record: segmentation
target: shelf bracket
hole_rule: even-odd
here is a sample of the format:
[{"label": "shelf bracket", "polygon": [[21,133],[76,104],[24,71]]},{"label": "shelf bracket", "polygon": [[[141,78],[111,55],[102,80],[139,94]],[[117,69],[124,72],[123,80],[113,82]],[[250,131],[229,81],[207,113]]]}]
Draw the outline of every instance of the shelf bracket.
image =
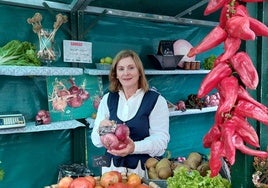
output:
[{"label": "shelf bracket", "polygon": [[97,18],[95,18],[91,24],[87,27],[83,33],[82,32],[80,36],[78,37],[80,38],[84,38],[85,35],[96,25],[98,21],[106,15],[108,11],[105,9],[100,13],[102,14],[99,14]]}]

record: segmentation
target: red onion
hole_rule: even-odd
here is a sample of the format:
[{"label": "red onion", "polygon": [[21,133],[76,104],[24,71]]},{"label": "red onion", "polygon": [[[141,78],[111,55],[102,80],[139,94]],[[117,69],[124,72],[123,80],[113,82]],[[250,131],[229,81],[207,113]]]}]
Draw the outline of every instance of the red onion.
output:
[{"label": "red onion", "polygon": [[117,137],[116,138],[115,134],[111,133],[108,133],[100,137],[101,141],[105,148],[109,149],[109,150],[113,149],[117,149],[119,145],[119,141]]},{"label": "red onion", "polygon": [[36,124],[38,125],[43,124],[47,124],[51,123],[51,120],[49,112],[45,110],[39,110],[35,118]]},{"label": "red onion", "polygon": [[129,127],[127,125],[123,124],[117,124],[117,126],[115,132],[115,136],[119,139],[117,140],[123,141],[129,136],[130,132]]}]

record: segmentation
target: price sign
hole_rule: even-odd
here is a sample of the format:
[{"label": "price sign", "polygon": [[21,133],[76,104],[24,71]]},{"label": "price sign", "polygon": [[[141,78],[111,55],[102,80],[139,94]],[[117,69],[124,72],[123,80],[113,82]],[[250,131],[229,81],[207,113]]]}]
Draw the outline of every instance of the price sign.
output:
[{"label": "price sign", "polygon": [[92,44],[91,42],[87,42],[70,40],[63,40],[63,50],[64,52],[63,57],[63,61],[66,62],[87,63],[92,63]]},{"label": "price sign", "polygon": [[97,167],[110,166],[110,164],[108,163],[110,163],[107,156],[103,155],[101,156],[95,156],[93,159],[93,166]]}]

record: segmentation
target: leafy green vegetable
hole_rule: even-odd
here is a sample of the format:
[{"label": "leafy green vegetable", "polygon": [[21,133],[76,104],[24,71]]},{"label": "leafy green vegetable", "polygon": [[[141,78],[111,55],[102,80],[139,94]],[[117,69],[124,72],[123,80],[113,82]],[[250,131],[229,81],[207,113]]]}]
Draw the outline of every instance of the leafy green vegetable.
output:
[{"label": "leafy green vegetable", "polygon": [[0,48],[0,65],[8,65],[27,66],[41,66],[41,63],[37,56],[36,49],[34,45],[29,42],[26,41],[22,42],[18,40],[12,40]]},{"label": "leafy green vegetable", "polygon": [[184,167],[182,167],[174,171],[174,176],[167,179],[167,188],[231,188],[231,184],[227,179],[223,178],[219,175],[215,177],[211,178],[210,175],[210,170],[205,177],[201,176],[199,172],[197,170],[187,171],[189,170]]},{"label": "leafy green vegetable", "polygon": [[203,66],[205,70],[211,70],[213,67],[215,59],[217,58],[216,55],[210,55],[210,56],[204,59],[204,61]]}]

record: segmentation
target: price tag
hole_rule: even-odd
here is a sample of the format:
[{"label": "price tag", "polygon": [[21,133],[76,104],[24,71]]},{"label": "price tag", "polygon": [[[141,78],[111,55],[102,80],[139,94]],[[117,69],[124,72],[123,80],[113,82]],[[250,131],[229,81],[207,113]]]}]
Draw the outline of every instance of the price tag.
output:
[{"label": "price tag", "polygon": [[108,157],[104,155],[100,156],[94,156],[93,159],[93,166],[97,167],[101,167],[106,166],[106,167],[110,166],[110,163]]},{"label": "price tag", "polygon": [[66,62],[87,63],[92,63],[92,44],[91,42],[87,42],[70,40],[63,40],[63,50],[64,52],[63,57],[63,61]]}]

